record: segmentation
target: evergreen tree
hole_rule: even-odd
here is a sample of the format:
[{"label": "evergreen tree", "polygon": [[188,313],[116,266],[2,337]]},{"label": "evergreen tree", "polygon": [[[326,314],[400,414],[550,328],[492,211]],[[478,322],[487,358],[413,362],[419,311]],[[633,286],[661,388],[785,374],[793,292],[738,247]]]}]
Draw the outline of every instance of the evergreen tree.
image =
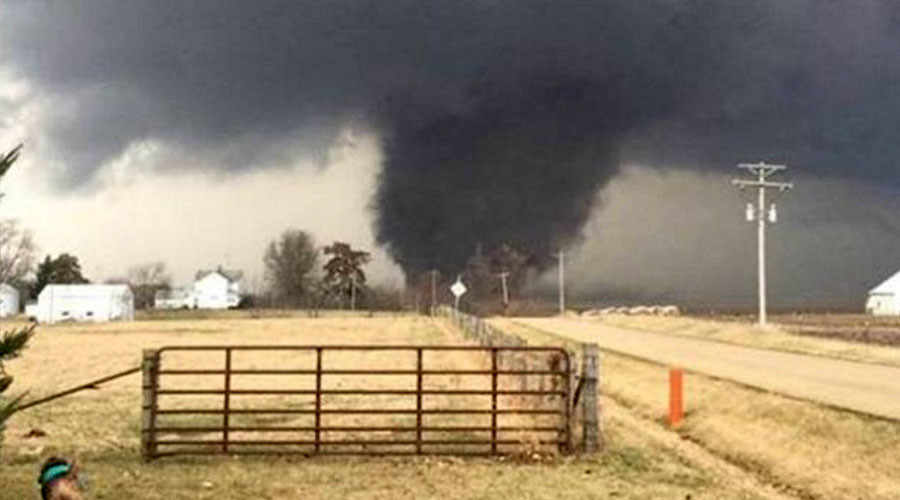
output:
[{"label": "evergreen tree", "polygon": [[49,254],[38,266],[36,272],[36,278],[33,295],[36,298],[47,284],[84,284],[89,282],[82,274],[80,264],[77,257],[67,253],[63,253],[53,260]]},{"label": "evergreen tree", "polygon": [[[34,333],[34,324],[32,326],[5,332],[0,335],[0,444],[2,444],[3,432],[6,420],[15,412],[23,396],[22,395],[11,397],[4,395],[13,382],[13,377],[7,373],[4,366],[5,362],[18,356]],[[21,146],[18,146],[10,152],[0,156],[0,179],[6,173],[18,157]]]},{"label": "evergreen tree", "polygon": [[355,250],[347,243],[335,242],[330,246],[326,246],[323,251],[330,257],[328,261],[323,267],[325,272],[324,283],[338,297],[349,297],[354,293],[358,293],[365,289],[366,277],[362,267],[372,259],[367,251]]},{"label": "evergreen tree", "polygon": [[13,382],[13,377],[6,372],[4,363],[18,356],[25,347],[28,341],[32,336],[34,332],[34,324],[28,327],[5,332],[0,337],[0,445],[2,445],[3,435],[6,420],[16,411],[23,395],[8,397],[5,394]]}]

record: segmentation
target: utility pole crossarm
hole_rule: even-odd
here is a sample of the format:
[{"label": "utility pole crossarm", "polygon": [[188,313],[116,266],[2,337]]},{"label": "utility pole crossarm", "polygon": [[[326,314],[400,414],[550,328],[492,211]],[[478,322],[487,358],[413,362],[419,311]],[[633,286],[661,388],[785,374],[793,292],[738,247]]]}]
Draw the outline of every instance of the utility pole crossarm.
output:
[{"label": "utility pole crossarm", "polygon": [[780,191],[786,191],[794,188],[794,184],[789,182],[754,181],[741,179],[733,179],[731,184],[740,188],[753,187],[757,187],[777,189]]},{"label": "utility pole crossarm", "polygon": [[769,164],[768,164],[762,162],[758,163],[742,163],[738,165],[738,168],[754,171],[765,171],[769,173],[773,173],[779,171],[787,169],[787,165]]}]

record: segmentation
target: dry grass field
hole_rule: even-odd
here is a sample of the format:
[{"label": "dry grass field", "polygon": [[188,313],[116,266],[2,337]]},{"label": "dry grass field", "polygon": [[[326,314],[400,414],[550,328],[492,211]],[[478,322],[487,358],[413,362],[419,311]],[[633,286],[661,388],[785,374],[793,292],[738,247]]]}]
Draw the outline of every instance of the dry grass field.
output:
[{"label": "dry grass field", "polygon": [[780,325],[784,330],[801,335],[829,338],[884,345],[900,346],[900,317],[894,316],[876,316],[857,314],[795,314],[791,315],[777,315],[773,317],[773,321]]},{"label": "dry grass field", "polygon": [[[897,454],[900,449],[900,422],[881,419],[826,407],[748,388],[740,385],[695,374],[688,374],[685,381],[686,419],[678,434],[770,483],[783,486],[802,498],[847,500],[856,499],[886,500],[900,498],[900,461]],[[667,368],[620,355],[603,353],[601,364],[602,392],[635,414],[663,423],[666,414],[668,393]],[[493,320],[497,325],[525,336],[537,343],[559,343],[559,338],[509,320]]]},{"label": "dry grass field", "polygon": [[[779,322],[762,331],[751,323],[742,321],[731,321],[681,316],[674,317],[613,315],[605,315],[588,319],[613,326],[722,342],[752,347],[815,355],[847,360],[900,366],[900,348],[891,346],[863,343],[847,340],[841,335],[836,335],[832,338],[802,335],[795,324],[786,323],[788,317],[777,317]],[[848,324],[857,324],[854,320],[842,315],[832,316],[831,328],[848,328]],[[819,322],[809,324],[822,325],[826,316],[820,316]]]},{"label": "dry grass field", "polygon": [[[608,447],[603,453],[585,457],[521,454],[496,459],[346,457],[280,458],[174,457],[143,464],[139,455],[140,379],[134,376],[21,413],[11,420],[0,457],[0,500],[27,498],[35,494],[35,473],[43,458],[54,453],[78,458],[89,475],[89,498],[180,499],[310,498],[315,499],[362,498],[574,498],[677,499],[787,498],[750,476],[610,402],[604,423]],[[43,326],[23,357],[9,364],[18,388],[29,388],[35,398],[139,363],[142,349],[167,345],[280,344],[415,344],[436,345],[462,342],[446,323],[419,317],[366,317],[344,316],[320,318],[224,318],[139,321],[131,323]],[[434,362],[448,366],[478,366],[483,360],[453,355]],[[394,367],[409,360],[376,357],[369,359],[342,359],[342,364],[381,363]],[[250,359],[240,361],[249,365],[285,363],[285,359]],[[28,437],[39,428],[46,436]],[[393,405],[396,401],[378,401],[378,405]],[[464,384],[458,380],[448,380],[451,385]]]}]

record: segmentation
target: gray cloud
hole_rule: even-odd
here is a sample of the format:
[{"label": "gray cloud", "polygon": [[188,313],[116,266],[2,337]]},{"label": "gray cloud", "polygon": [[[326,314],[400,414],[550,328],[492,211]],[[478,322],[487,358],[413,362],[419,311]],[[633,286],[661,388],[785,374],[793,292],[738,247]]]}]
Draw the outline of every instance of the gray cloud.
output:
[{"label": "gray cloud", "polygon": [[[1,63],[61,106],[43,120],[41,147],[64,165],[56,179],[65,186],[87,185],[101,167],[139,140],[156,139],[216,167],[238,171],[286,162],[300,151],[322,159],[341,128],[351,123],[383,136],[386,154],[376,203],[377,237],[410,275],[430,267],[456,271],[478,241],[489,246],[507,241],[540,256],[551,246],[576,242],[599,192],[618,173],[621,162],[672,168],[718,168],[740,161],[763,159],[801,165],[809,174],[897,184],[896,152],[900,139],[900,28],[900,5],[890,0],[796,0],[672,0],[576,2],[477,0],[446,2],[345,0],[328,2],[284,1],[140,1],[2,2]],[[184,165],[161,166],[174,176]],[[889,224],[865,217],[864,224]]]},{"label": "gray cloud", "polygon": [[[756,224],[744,222],[743,208],[749,197],[730,186],[728,173],[668,171],[631,167],[604,190],[605,207],[596,210],[584,230],[584,241],[571,254],[569,281],[573,300],[625,303],[654,301],[679,303],[700,307],[733,307],[754,305],[756,298]],[[878,187],[868,183],[816,178],[795,172],[796,189],[778,200],[779,221],[768,229],[768,268],[770,305],[781,308],[833,306],[861,310],[867,291],[898,270],[900,250],[900,226],[895,215],[900,208],[896,188]],[[555,291],[555,272],[548,272],[540,284],[547,292]]]}]

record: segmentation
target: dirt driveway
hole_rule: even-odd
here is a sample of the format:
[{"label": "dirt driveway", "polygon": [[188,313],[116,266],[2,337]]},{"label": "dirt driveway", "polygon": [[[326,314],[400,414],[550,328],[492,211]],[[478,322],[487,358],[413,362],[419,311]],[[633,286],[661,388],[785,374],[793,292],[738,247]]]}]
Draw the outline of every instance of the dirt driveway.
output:
[{"label": "dirt driveway", "polygon": [[751,348],[614,327],[573,319],[549,318],[523,318],[515,320],[531,327],[579,341],[596,343],[603,349],[623,353],[669,365],[684,367],[689,370],[800,398],[812,400],[839,407],[889,418],[900,419],[900,368],[844,361],[820,357]]}]

